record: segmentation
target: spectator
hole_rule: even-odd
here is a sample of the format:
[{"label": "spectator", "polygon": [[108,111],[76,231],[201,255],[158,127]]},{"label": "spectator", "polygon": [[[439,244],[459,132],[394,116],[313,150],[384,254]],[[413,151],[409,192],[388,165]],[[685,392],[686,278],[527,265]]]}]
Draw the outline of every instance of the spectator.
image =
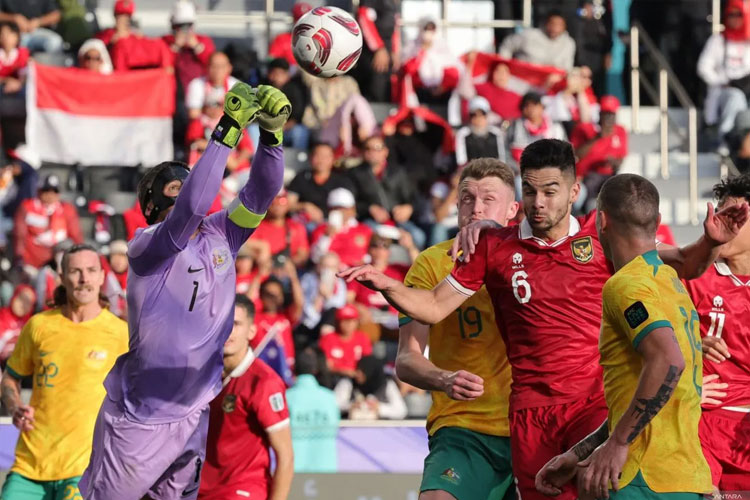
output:
[{"label": "spectator", "polygon": [[214,52],[208,57],[207,75],[198,77],[192,80],[187,87],[186,98],[186,104],[190,119],[195,119],[200,117],[203,112],[204,105],[208,102],[214,102],[223,103],[224,97],[227,91],[233,87],[239,80],[231,76],[232,70],[232,66],[227,56],[222,52]]},{"label": "spectator", "polygon": [[320,386],[316,378],[319,374],[317,353],[313,348],[309,347],[299,352],[296,365],[298,375],[294,387],[287,389],[287,398],[289,409],[294,455],[294,473],[331,473],[337,471],[337,438],[340,416],[335,394],[330,390]]},{"label": "spectator", "polygon": [[37,171],[27,163],[17,158],[9,158],[0,148],[0,251],[5,251],[8,242],[7,236],[13,228],[13,221],[18,208],[24,200],[34,198],[38,179]]},{"label": "spectator", "polygon": [[348,171],[354,187],[358,220],[369,220],[375,224],[393,223],[409,232],[418,248],[423,248],[426,240],[424,231],[410,220],[414,212],[413,201],[415,197],[416,186],[414,180],[409,178],[405,170],[399,165],[388,161],[389,151],[382,137],[373,135],[364,142],[364,162]]},{"label": "spectator", "polygon": [[558,122],[553,122],[545,112],[540,95],[530,91],[522,97],[520,108],[522,117],[513,122],[507,132],[507,140],[512,158],[518,164],[523,149],[530,144],[540,139],[553,138],[563,140],[567,138],[563,128]]},{"label": "spectator", "polygon": [[[297,63],[294,57],[292,49],[292,33],[289,31],[277,35],[272,41],[269,47],[268,52],[269,58],[275,59],[282,58],[287,61],[291,67],[295,67]],[[312,6],[305,2],[297,2],[292,8],[293,25],[306,13],[312,10]],[[292,102],[294,111],[294,103]]]},{"label": "spectator", "polygon": [[78,52],[78,64],[80,68],[102,74],[112,74],[113,68],[110,56],[103,41],[96,39],[89,39],[82,44]]},{"label": "spectator", "polygon": [[173,6],[170,18],[172,33],[162,37],[162,39],[170,49],[173,55],[176,76],[182,89],[187,89],[190,82],[194,79],[205,75],[210,56],[215,50],[213,41],[209,36],[197,34],[194,30],[197,15],[195,5],[189,0],[177,0]]},{"label": "spectator", "polygon": [[359,3],[357,19],[362,30],[364,41],[359,61],[352,72],[367,99],[376,102],[390,102],[390,74],[392,69],[397,69],[400,64],[400,30],[398,26],[398,18],[400,11],[400,3],[396,0],[364,0]]},{"label": "spectator", "polygon": [[[99,408],[105,397],[104,379],[118,357],[129,349],[127,324],[109,312],[100,302],[100,288],[104,280],[99,256],[94,248],[87,245],[77,245],[68,250],[62,258],[62,284],[55,293],[57,308],[34,315],[24,326],[2,377],[2,402],[12,416],[13,423],[21,432],[16,448],[14,464],[3,485],[2,498],[58,498],[79,496],[78,481],[90,459],[94,428]],[[25,377],[33,377],[31,400],[28,405],[21,400],[21,379]]]},{"label": "spectator", "polygon": [[708,86],[704,107],[706,123],[711,126],[717,125],[721,139],[732,130],[737,114],[748,108],[747,97],[750,93],[750,25],[742,0],[730,0],[726,5],[724,18],[725,26],[724,32],[713,34],[707,41],[700,55],[697,70],[700,77]]},{"label": "spectator", "polygon": [[456,161],[459,166],[463,166],[471,160],[482,157],[497,158],[504,162],[506,153],[503,132],[500,128],[489,125],[488,119],[491,109],[488,100],[480,96],[475,96],[469,103],[470,122],[456,133]]},{"label": "spectator", "polygon": [[124,71],[157,68],[166,68],[169,72],[173,71],[174,63],[174,58],[172,52],[162,39],[154,39],[138,36],[128,36],[130,37],[120,38],[109,46],[110,55],[112,60],[112,64],[115,71]]},{"label": "spectator", "polygon": [[24,264],[37,269],[52,259],[54,246],[58,243],[70,238],[74,243],[81,243],[83,239],[76,209],[73,205],[60,200],[60,181],[56,175],[52,174],[46,177],[40,187],[36,198],[24,200],[16,213],[13,232],[14,233],[15,255]]},{"label": "spectator", "polygon": [[586,67],[572,69],[567,75],[565,88],[556,93],[552,99],[546,103],[546,112],[551,120],[562,124],[569,137],[573,129],[578,123],[596,123],[599,119],[599,106],[592,89],[592,74],[590,69]]},{"label": "spectator", "polygon": [[431,222],[432,221],[429,245],[434,245],[454,237],[458,230],[458,210],[457,208],[459,175],[453,174],[448,182],[442,181],[438,181],[431,187],[430,192]]},{"label": "spectator", "polygon": [[620,104],[618,99],[613,96],[602,96],[601,103],[600,121],[598,126],[591,123],[581,123],[575,128],[571,137],[571,142],[575,150],[578,160],[577,169],[577,176],[582,179],[589,200],[594,201],[602,185],[606,180],[617,172],[628,151],[628,133],[622,126],[616,124],[616,113]]},{"label": "spectator", "polygon": [[36,293],[31,286],[25,284],[21,284],[16,287],[10,300],[9,305],[0,309],[0,365],[4,368],[6,360],[8,359],[13,351],[22,329],[28,320],[34,312],[37,298]]},{"label": "spectator", "polygon": [[134,0],[117,0],[114,5],[114,13],[115,27],[105,29],[98,32],[95,37],[103,42],[108,47],[112,46],[121,39],[129,38],[132,34],[137,36],[132,23],[132,18],[135,11],[135,4]]},{"label": "spectator", "polygon": [[733,129],[727,136],[726,140],[728,144],[730,153],[729,155],[732,161],[740,173],[745,173],[750,172],[750,111],[746,110],[737,115]]},{"label": "spectator", "polygon": [[490,67],[488,80],[475,86],[476,94],[487,99],[490,104],[491,109],[500,119],[509,121],[520,117],[520,107],[521,95],[509,88],[511,73],[508,65],[502,62],[498,62]]},{"label": "spectator", "polygon": [[338,256],[342,267],[348,267],[362,264],[367,251],[367,247],[372,234],[372,229],[367,225],[359,222],[356,218],[356,212],[354,195],[345,188],[337,188],[328,194],[328,221],[320,225],[314,230],[311,237],[312,245],[312,260],[318,263],[323,255],[330,252]]},{"label": "spectator", "polygon": [[567,70],[573,69],[576,49],[576,43],[566,31],[566,21],[559,12],[553,11],[547,15],[543,29],[535,28],[528,28],[518,33],[510,35],[504,39],[500,47],[499,56],[508,59],[517,59],[541,65],[548,65]]},{"label": "spectator", "polygon": [[596,6],[594,0],[582,0],[579,15],[574,28],[576,48],[575,62],[576,66],[589,68],[592,73],[592,82],[595,95],[600,96],[605,93],[606,73],[611,65],[611,52],[613,44],[612,35],[612,14],[609,8],[610,2],[605,8],[605,2],[599,2]]},{"label": "spectator", "polygon": [[[292,332],[293,327],[297,322],[301,312],[296,311],[302,308],[301,299],[287,308],[284,307],[285,301],[283,284],[278,278],[271,276],[260,285],[260,300],[263,308],[255,315],[255,323],[258,329],[258,334],[250,343],[255,350],[268,334],[274,335],[283,353],[287,366],[293,367],[295,350]],[[286,266],[291,266],[296,277],[296,271],[289,260]]]},{"label": "spectator", "polygon": [[420,101],[426,103],[446,103],[451,93],[458,86],[461,68],[460,62],[452,53],[446,42],[438,33],[435,21],[429,18],[424,18],[419,21],[420,29],[418,36],[404,51],[405,62],[403,69],[404,74],[410,77],[414,88]]},{"label": "spectator", "polygon": [[37,304],[34,310],[41,311],[54,308],[54,297],[55,291],[61,283],[61,264],[62,258],[66,251],[70,249],[75,244],[70,240],[66,240],[54,246],[53,253],[53,258],[42,267],[34,279],[34,286],[37,296]]},{"label": "spectator", "polygon": [[281,90],[289,99],[292,106],[292,112],[284,127],[284,145],[307,151],[310,132],[302,123],[302,118],[308,102],[307,90],[299,78],[292,78],[288,61],[282,57],[270,61],[268,68],[268,79],[271,85]]},{"label": "spectator", "polygon": [[20,33],[18,26],[12,22],[7,21],[5,22],[0,22],[0,84],[2,84],[2,88],[0,88],[0,100],[5,95],[15,94],[22,90],[24,85],[29,57],[29,50],[24,47],[19,47]]},{"label": "spectator", "polygon": [[146,228],[148,225],[143,214],[138,201],[136,200],[133,206],[125,211],[123,214],[123,220],[125,225],[127,241],[129,241],[134,237],[135,233],[138,228]]},{"label": "spectator", "polygon": [[[248,344],[257,332],[253,323],[255,310],[249,299],[239,294],[235,301],[233,329],[223,348],[224,376],[223,389],[210,404],[205,466],[202,472],[198,498],[207,500],[246,497],[259,500],[280,500],[288,497],[294,471],[293,447],[290,426],[289,411],[286,404],[284,381],[261,359],[256,359]],[[271,448],[275,457],[275,469],[271,467]]]},{"label": "spectator", "polygon": [[326,356],[330,372],[340,377],[347,377],[353,379],[356,375],[357,364],[361,358],[372,354],[372,344],[369,337],[364,333],[358,330],[359,322],[359,314],[357,308],[352,305],[346,305],[336,311],[335,316],[337,324],[336,332],[321,336],[319,343],[321,349]]},{"label": "spectator", "polygon": [[405,418],[407,414],[407,408],[398,386],[394,379],[385,373],[383,362],[371,355],[359,360],[353,379],[343,378],[337,383],[335,389],[336,399],[342,412],[348,413],[350,419],[357,420],[368,420],[383,419],[400,420]]},{"label": "spectator", "polygon": [[109,245],[109,254],[106,263],[108,267],[105,274],[105,280],[103,288],[103,292],[109,301],[109,311],[122,319],[127,320],[127,309],[126,292],[127,278],[129,265],[127,256],[128,246],[126,242],[122,240],[114,240]]},{"label": "spectator", "polygon": [[335,324],[335,311],[345,306],[347,298],[347,286],[344,280],[335,276],[340,268],[340,260],[337,254],[330,252],[322,256],[313,270],[303,275],[300,281],[304,298],[304,303],[301,321],[297,333],[306,342],[313,341],[323,335],[333,333]]},{"label": "spectator", "polygon": [[239,250],[235,260],[236,274],[236,293],[247,296],[253,302],[257,310],[262,307],[259,294],[261,283],[270,275],[271,267],[271,260],[270,245],[266,241],[250,238]]},{"label": "spectator", "polygon": [[272,257],[276,259],[282,257],[291,259],[295,266],[301,268],[307,263],[310,252],[306,229],[302,224],[289,217],[289,202],[286,190],[283,190],[275,197],[268,210],[266,215],[254,232],[251,239],[262,240],[269,243]]},{"label": "spectator", "polygon": [[[377,124],[371,108],[367,101],[361,94],[356,81],[350,76],[346,75],[329,78],[318,78],[303,72],[302,78],[309,89],[310,100],[303,116],[303,124],[311,130],[317,130],[316,140],[333,145],[335,149],[342,148],[344,153],[350,153],[354,138],[362,141],[373,132]],[[352,121],[356,121],[356,134],[353,129]]]},{"label": "spectator", "polygon": [[28,48],[31,53],[39,52],[56,53],[61,53],[63,48],[63,41],[61,36],[53,30],[61,19],[61,13],[55,0],[39,0],[35,1],[23,0],[0,0],[0,21],[14,22],[19,28],[21,35],[21,45]]},{"label": "spectator", "polygon": [[327,201],[330,192],[338,188],[344,188],[352,192],[353,188],[347,175],[335,169],[334,164],[335,156],[333,147],[326,143],[319,142],[312,145],[310,152],[310,169],[306,169],[298,173],[288,186],[288,195],[292,211],[300,213],[305,221],[312,223],[314,227],[323,222],[328,213]]}]

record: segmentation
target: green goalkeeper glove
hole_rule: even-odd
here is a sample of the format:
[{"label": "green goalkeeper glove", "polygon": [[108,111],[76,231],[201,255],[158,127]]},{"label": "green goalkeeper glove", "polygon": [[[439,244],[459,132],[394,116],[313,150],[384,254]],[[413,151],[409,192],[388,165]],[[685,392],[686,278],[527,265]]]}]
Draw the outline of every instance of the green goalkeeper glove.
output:
[{"label": "green goalkeeper glove", "polygon": [[224,103],[224,113],[215,129],[213,133],[213,138],[231,148],[235,147],[239,141],[246,125],[255,120],[261,108],[255,91],[251,86],[240,82],[236,84],[226,93]]},{"label": "green goalkeeper glove", "polygon": [[291,106],[290,102],[284,93],[274,87],[267,85],[258,85],[256,96],[261,108],[257,116],[257,121],[261,131],[261,138],[265,144],[272,146],[280,146],[283,140],[283,128],[289,117],[291,112]]}]

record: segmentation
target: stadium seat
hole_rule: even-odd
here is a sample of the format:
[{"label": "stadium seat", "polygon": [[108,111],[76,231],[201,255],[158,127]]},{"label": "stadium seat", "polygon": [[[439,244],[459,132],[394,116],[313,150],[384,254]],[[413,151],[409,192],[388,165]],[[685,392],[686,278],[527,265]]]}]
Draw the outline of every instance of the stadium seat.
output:
[{"label": "stadium seat", "polygon": [[308,166],[307,159],[308,161],[308,155],[306,151],[295,148],[288,147],[284,149],[284,156],[286,168],[291,170],[296,173],[302,170]]},{"label": "stadium seat", "polygon": [[382,123],[387,117],[396,112],[398,107],[396,104],[392,103],[385,102],[381,103],[376,102],[372,102],[370,105],[376,119],[377,123]]},{"label": "stadium seat", "polygon": [[109,193],[131,188],[131,178],[136,174],[136,170],[132,168],[122,167],[110,167],[97,166],[93,167],[88,167],[83,170],[82,181],[82,190],[88,199],[93,199],[104,200]]},{"label": "stadium seat", "polygon": [[120,191],[114,191],[106,194],[104,200],[108,205],[112,206],[117,213],[123,213],[134,205],[136,199],[136,195],[134,192]]},{"label": "stadium seat", "polygon": [[88,214],[81,214],[79,217],[79,221],[81,229],[81,233],[86,241],[94,239],[94,230],[96,218],[92,215]]},{"label": "stadium seat", "polygon": [[77,183],[73,168],[72,167],[60,164],[44,163],[39,169],[38,173],[39,173],[40,180],[49,175],[57,175],[60,181],[62,187],[61,191],[75,191]]}]

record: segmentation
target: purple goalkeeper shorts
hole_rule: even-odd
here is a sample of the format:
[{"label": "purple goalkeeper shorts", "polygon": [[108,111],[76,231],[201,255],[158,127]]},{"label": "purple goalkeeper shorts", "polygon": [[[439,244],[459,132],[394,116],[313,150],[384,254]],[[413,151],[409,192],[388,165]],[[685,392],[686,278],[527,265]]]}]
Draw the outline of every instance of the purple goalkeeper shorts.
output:
[{"label": "purple goalkeeper shorts", "polygon": [[138,423],[128,420],[117,403],[105,398],[96,421],[90,462],[79,483],[79,490],[85,500],[138,500],[146,495],[155,500],[196,499],[198,494],[201,468],[204,460],[209,417],[208,406],[177,422],[152,425]]}]

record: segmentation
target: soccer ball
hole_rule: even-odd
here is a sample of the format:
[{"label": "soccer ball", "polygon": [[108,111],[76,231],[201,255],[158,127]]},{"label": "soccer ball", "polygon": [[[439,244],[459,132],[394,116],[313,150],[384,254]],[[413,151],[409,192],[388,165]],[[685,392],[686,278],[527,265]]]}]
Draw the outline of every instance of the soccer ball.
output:
[{"label": "soccer ball", "polygon": [[294,56],[300,67],[315,76],[327,78],[344,74],[354,66],[359,59],[362,49],[363,39],[360,27],[350,14],[340,8],[323,6],[314,9],[307,13],[298,20],[294,26],[292,34],[292,47]]}]

